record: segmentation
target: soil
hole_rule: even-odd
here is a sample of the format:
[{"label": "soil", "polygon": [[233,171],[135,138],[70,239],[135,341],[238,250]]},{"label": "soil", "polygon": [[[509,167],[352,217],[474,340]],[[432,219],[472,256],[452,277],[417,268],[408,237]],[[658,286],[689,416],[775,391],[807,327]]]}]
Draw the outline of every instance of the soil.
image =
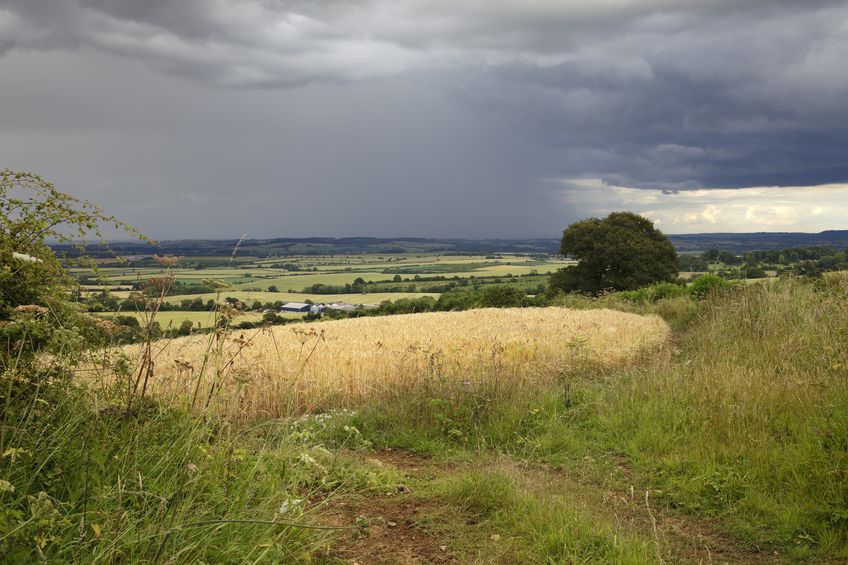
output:
[{"label": "soil", "polygon": [[[340,537],[333,549],[333,557],[358,565],[383,564],[397,564],[402,565],[438,563],[461,563],[460,559],[451,548],[451,542],[444,533],[433,527],[432,518],[440,512],[436,501],[415,496],[406,485],[401,485],[395,494],[376,493],[372,495],[351,497],[335,502],[324,520],[328,525],[349,526],[355,524],[364,516],[370,524],[365,534],[348,535]],[[382,451],[368,457],[402,470],[408,477],[418,480],[435,477],[436,471],[444,473],[444,468],[438,468],[427,459],[407,452],[397,451]]]}]

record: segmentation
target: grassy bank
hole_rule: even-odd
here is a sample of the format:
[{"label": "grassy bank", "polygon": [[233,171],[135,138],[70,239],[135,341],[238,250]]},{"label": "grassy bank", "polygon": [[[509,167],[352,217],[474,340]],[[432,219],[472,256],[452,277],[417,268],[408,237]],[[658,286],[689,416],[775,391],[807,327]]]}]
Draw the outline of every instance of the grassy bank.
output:
[{"label": "grassy bank", "polygon": [[648,490],[667,507],[686,515],[703,517],[746,547],[798,558],[848,558],[848,350],[844,346],[848,330],[848,296],[840,280],[826,284],[787,280],[776,284],[741,287],[703,303],[677,344],[645,366],[609,373],[587,366],[562,375],[558,385],[537,389],[420,390],[389,405],[365,407],[346,424],[353,425],[374,445],[405,448],[438,455],[495,452],[561,467],[583,480]]},{"label": "grassy bank", "polygon": [[[413,498],[435,513],[421,523],[444,522],[441,534],[462,562],[654,562],[696,559],[658,532],[655,516],[668,513],[680,522],[719,532],[733,549],[731,559],[848,559],[848,360],[848,287],[839,276],[816,282],[794,280],[732,288],[700,302],[680,296],[638,302],[613,295],[595,299],[571,296],[561,299],[570,306],[615,308],[643,314],[658,313],[679,330],[675,341],[621,364],[601,364],[579,340],[564,341],[561,363],[544,365],[546,379],[515,380],[513,366],[494,363],[486,379],[425,379],[378,399],[364,397],[347,409],[271,420],[227,418],[216,406],[231,406],[228,388],[218,388],[209,410],[190,413],[165,400],[136,400],[128,411],[127,368],[110,366],[118,378],[104,388],[80,387],[59,367],[47,377],[35,367],[3,373],[0,478],[0,553],[9,563],[45,560],[80,562],[335,562],[334,545],[356,534],[368,543],[367,525],[380,529],[387,506],[408,472],[373,458],[400,451],[423,453],[439,470],[412,483]],[[351,502],[358,511],[334,522],[325,518]],[[221,371],[233,357],[212,345]],[[371,497],[376,497],[374,516],[359,518]],[[244,387],[249,374],[221,375]]]}]

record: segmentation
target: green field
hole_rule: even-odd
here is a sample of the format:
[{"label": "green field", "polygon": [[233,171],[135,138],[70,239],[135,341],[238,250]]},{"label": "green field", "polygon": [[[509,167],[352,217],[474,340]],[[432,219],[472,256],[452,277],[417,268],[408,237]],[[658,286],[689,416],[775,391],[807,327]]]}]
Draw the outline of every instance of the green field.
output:
[{"label": "green field", "polygon": [[[256,300],[264,303],[277,301],[290,302],[303,302],[310,300],[315,303],[321,303],[342,302],[367,305],[378,304],[386,300],[396,300],[402,298],[419,298],[425,296],[439,297],[437,293],[382,293],[350,294],[311,294],[280,292],[242,291],[226,291],[220,296],[236,298],[249,306]],[[186,299],[194,299],[199,298],[204,301],[217,298],[215,293],[206,294],[178,295],[166,297],[166,302],[177,304]]]},{"label": "green field", "polygon": [[[398,270],[404,278],[419,275],[481,276],[510,273],[517,275],[531,272],[548,273],[572,262],[554,257],[542,260],[536,257],[509,255],[485,256],[452,256],[417,254],[400,255],[396,254],[383,256],[297,256],[269,259],[242,260],[226,267],[198,268],[179,265],[169,271],[157,265],[128,264],[117,266],[100,267],[96,272],[89,269],[71,269],[72,274],[100,279],[109,284],[129,284],[154,276],[162,276],[170,272],[178,281],[197,282],[207,279],[216,279],[239,284],[275,284],[277,280],[287,285],[294,283],[301,287],[320,282],[326,284],[345,284],[359,277],[374,281],[391,279]],[[291,271],[281,268],[271,268],[276,264],[295,265],[300,271]],[[189,264],[197,259],[184,258],[183,262]]]},{"label": "green field", "polygon": [[[135,263],[100,267],[96,270],[75,268],[70,271],[83,281],[83,296],[91,297],[106,289],[119,301],[130,296],[132,284],[138,285],[153,277],[172,276],[177,285],[202,285],[211,280],[223,282],[228,286],[220,292],[183,294],[176,285],[165,302],[177,304],[184,300],[222,300],[234,297],[250,307],[256,301],[267,303],[311,300],[316,303],[344,302],[354,304],[373,305],[402,298],[439,297],[437,292],[418,292],[429,287],[437,290],[451,282],[480,283],[509,282],[525,289],[535,288],[543,281],[530,275],[544,275],[571,263],[560,258],[506,254],[484,255],[448,255],[421,253],[395,254],[380,255],[298,255],[275,258],[240,257],[231,262],[229,257],[186,257],[175,267],[168,270],[148,259]],[[352,285],[359,279],[372,283],[382,283],[369,289],[366,293],[323,294],[303,293],[304,289],[319,284],[337,287]],[[169,321],[189,319],[204,323],[206,314],[201,311],[183,314],[169,313],[161,318]],[[276,287],[276,292],[267,292],[271,286]]]},{"label": "green field", "polygon": [[[185,320],[191,321],[196,327],[207,328],[212,326],[214,322],[214,312],[176,311],[166,311],[157,313],[155,319],[164,330],[172,327],[176,328]],[[248,312],[234,319],[233,323],[236,324],[247,321],[252,322],[259,322],[262,318],[262,314],[258,313]],[[121,312],[120,315],[130,315],[137,318],[142,325],[149,319],[147,313],[131,312]],[[117,313],[100,313],[96,315],[106,318],[114,317]],[[294,319],[302,318],[302,314],[287,314],[282,315]]]}]

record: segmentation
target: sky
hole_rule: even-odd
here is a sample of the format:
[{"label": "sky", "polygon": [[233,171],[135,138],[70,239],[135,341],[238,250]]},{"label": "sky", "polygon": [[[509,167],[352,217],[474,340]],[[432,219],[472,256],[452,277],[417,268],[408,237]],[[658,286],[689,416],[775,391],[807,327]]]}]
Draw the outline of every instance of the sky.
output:
[{"label": "sky", "polygon": [[623,209],[642,213],[667,233],[782,231],[818,231],[848,227],[848,2],[815,0],[119,0],[0,0],[0,168],[38,171],[61,190],[91,200],[155,238],[285,237],[290,236],[557,237],[570,222]]}]

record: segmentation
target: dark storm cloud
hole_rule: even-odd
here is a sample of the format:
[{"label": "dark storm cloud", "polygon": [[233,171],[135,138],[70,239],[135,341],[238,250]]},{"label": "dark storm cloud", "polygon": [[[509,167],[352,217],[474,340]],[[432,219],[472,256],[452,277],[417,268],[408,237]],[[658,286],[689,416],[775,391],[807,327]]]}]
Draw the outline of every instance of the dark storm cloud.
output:
[{"label": "dark storm cloud", "polygon": [[[239,219],[268,234],[311,229],[316,233],[398,233],[461,235],[549,234],[585,212],[573,198],[557,209],[557,193],[544,179],[601,179],[601,184],[663,190],[663,197],[702,187],[800,186],[848,181],[848,72],[848,5],[842,1],[738,0],[586,0],[563,2],[536,0],[326,0],[185,0],[13,0],[0,3],[0,67],[6,87],[0,114],[0,146],[6,156],[55,173],[90,197],[156,211],[155,229],[173,228],[181,201],[216,225]],[[231,196],[234,183],[242,186],[238,194],[271,203],[262,210],[238,211]],[[311,223],[291,212],[292,206],[321,208]],[[181,236],[199,232],[202,220],[184,219]]]}]

